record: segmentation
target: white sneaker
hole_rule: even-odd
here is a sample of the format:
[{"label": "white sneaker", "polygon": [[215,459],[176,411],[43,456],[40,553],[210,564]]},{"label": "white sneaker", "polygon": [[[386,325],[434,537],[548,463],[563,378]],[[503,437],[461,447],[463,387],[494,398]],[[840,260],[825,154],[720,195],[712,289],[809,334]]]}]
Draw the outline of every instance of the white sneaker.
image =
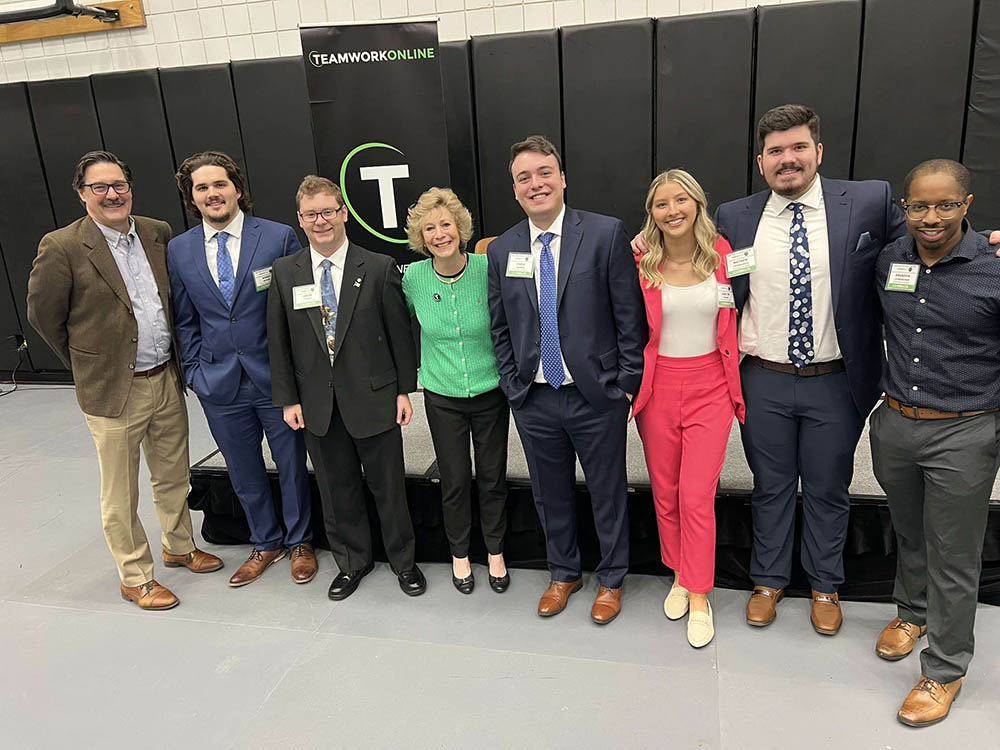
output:
[{"label": "white sneaker", "polygon": [[689,605],[689,591],[675,582],[672,586],[664,602],[664,612],[667,618],[671,620],[676,620],[681,618],[687,613]]},{"label": "white sneaker", "polygon": [[691,611],[688,617],[687,630],[687,637],[690,644],[695,648],[702,648],[711,642],[714,637],[714,625],[710,602],[708,614],[698,611]]}]

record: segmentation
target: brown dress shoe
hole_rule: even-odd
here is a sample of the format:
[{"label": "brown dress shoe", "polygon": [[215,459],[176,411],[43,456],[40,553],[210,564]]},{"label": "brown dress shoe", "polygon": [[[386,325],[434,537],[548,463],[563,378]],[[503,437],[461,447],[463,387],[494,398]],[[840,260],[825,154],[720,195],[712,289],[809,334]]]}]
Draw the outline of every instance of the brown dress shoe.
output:
[{"label": "brown dress shoe", "polygon": [[575,581],[565,582],[551,581],[548,587],[541,597],[538,607],[538,614],[543,617],[553,616],[564,610],[567,604],[569,596],[582,588],[582,578]]},{"label": "brown dress shoe", "polygon": [[318,567],[316,558],[313,547],[311,543],[304,543],[294,547],[291,551],[291,572],[292,578],[295,583],[302,584],[309,582],[315,577]]},{"label": "brown dress shoe", "polygon": [[621,609],[621,604],[622,592],[621,588],[608,588],[600,585],[592,607],[591,617],[594,622],[601,625],[607,624],[614,620],[620,613]]},{"label": "brown dress shoe", "polygon": [[923,675],[904,701],[897,715],[898,721],[912,727],[922,727],[938,723],[948,716],[951,706],[961,689],[962,679],[946,684],[940,683]]},{"label": "brown dress shoe", "polygon": [[281,548],[277,550],[267,551],[253,550],[248,558],[229,580],[229,587],[238,587],[246,585],[258,579],[269,566],[285,557],[287,549]]},{"label": "brown dress shoe", "polygon": [[184,555],[175,555],[163,550],[163,560],[166,567],[184,567],[195,573],[207,573],[217,571],[225,565],[219,557],[203,551],[196,549]]},{"label": "brown dress shoe", "polygon": [[746,606],[746,621],[749,626],[763,627],[772,623],[776,617],[776,605],[783,597],[783,590],[762,586],[755,586]]},{"label": "brown dress shoe", "polygon": [[918,639],[926,633],[926,625],[920,626],[905,621],[897,617],[881,631],[876,644],[876,653],[880,658],[890,661],[896,661],[904,658],[912,652]]},{"label": "brown dress shoe", "polygon": [[837,593],[824,593],[812,590],[813,601],[811,611],[811,622],[816,632],[825,635],[836,635],[842,625],[843,617],[839,602],[839,597]]},{"label": "brown dress shoe", "polygon": [[178,598],[168,589],[158,584],[155,579],[135,587],[128,587],[121,583],[120,591],[123,600],[136,603],[140,608],[148,610],[165,610],[173,608],[179,604]]}]

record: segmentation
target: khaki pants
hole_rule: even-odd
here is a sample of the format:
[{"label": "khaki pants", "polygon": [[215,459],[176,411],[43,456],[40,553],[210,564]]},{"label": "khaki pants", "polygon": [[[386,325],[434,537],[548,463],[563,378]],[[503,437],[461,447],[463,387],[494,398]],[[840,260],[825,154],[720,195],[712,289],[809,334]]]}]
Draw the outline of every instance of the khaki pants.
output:
[{"label": "khaki pants", "polygon": [[138,482],[140,445],[150,471],[154,505],[161,524],[163,549],[172,554],[185,554],[195,549],[190,514],[186,503],[189,487],[188,417],[179,386],[175,367],[172,363],[160,373],[147,377],[135,377],[122,414],[115,418],[85,415],[96,446],[101,474],[101,507],[103,527],[108,545],[118,567],[120,578],[124,585],[134,587],[153,579],[153,560],[145,533],[137,514],[139,494]]}]

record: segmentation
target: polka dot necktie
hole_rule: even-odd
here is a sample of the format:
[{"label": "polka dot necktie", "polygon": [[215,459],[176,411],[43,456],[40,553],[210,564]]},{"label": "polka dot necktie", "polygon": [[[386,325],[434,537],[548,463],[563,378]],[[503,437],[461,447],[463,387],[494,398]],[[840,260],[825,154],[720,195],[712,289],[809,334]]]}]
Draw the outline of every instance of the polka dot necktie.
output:
[{"label": "polka dot necktie", "polygon": [[790,252],[789,256],[790,272],[789,321],[788,356],[792,364],[801,368],[811,363],[815,355],[814,349],[810,259],[808,239],[803,212],[803,203],[791,202],[788,207],[794,212],[790,230]]},{"label": "polka dot necktie", "polygon": [[226,246],[229,234],[225,232],[219,232],[216,236],[218,248],[217,257],[217,268],[219,289],[228,306],[231,307],[234,295],[235,285],[234,271],[231,257]]},{"label": "polka dot necktie", "polygon": [[565,378],[565,374],[562,364],[557,312],[557,289],[553,255],[550,248],[550,244],[555,235],[549,231],[538,235],[542,245],[539,267],[539,308],[541,359],[544,379],[555,388],[560,388]]},{"label": "polka dot necktie", "polygon": [[338,305],[336,291],[333,284],[331,272],[332,262],[327,259],[321,262],[322,270],[320,286],[322,305],[322,319],[330,356],[333,356],[335,345],[335,335]]}]

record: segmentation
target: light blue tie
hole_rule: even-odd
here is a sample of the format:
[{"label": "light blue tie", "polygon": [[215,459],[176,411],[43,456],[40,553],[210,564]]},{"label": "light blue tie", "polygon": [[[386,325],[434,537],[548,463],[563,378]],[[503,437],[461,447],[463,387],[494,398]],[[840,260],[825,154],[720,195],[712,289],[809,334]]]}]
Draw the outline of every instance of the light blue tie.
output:
[{"label": "light blue tie", "polygon": [[563,368],[559,335],[557,309],[557,289],[553,255],[550,249],[550,244],[555,235],[549,231],[539,235],[542,245],[539,267],[539,308],[541,361],[544,379],[555,388],[560,388],[565,378],[565,372]]},{"label": "light blue tie", "polygon": [[815,355],[814,346],[810,256],[809,247],[803,212],[804,205],[793,201],[788,207],[794,212],[790,231],[790,282],[788,356],[793,365],[803,367],[812,362]]},{"label": "light blue tie", "polygon": [[335,335],[338,305],[336,291],[333,284],[331,272],[332,262],[328,259],[321,262],[322,270],[320,286],[323,309],[323,323],[330,355],[333,356],[335,345]]},{"label": "light blue tie", "polygon": [[234,295],[235,285],[234,271],[231,257],[226,246],[227,240],[229,235],[225,232],[219,232],[216,236],[218,245],[217,262],[217,269],[219,281],[219,288],[226,303],[231,308]]}]

